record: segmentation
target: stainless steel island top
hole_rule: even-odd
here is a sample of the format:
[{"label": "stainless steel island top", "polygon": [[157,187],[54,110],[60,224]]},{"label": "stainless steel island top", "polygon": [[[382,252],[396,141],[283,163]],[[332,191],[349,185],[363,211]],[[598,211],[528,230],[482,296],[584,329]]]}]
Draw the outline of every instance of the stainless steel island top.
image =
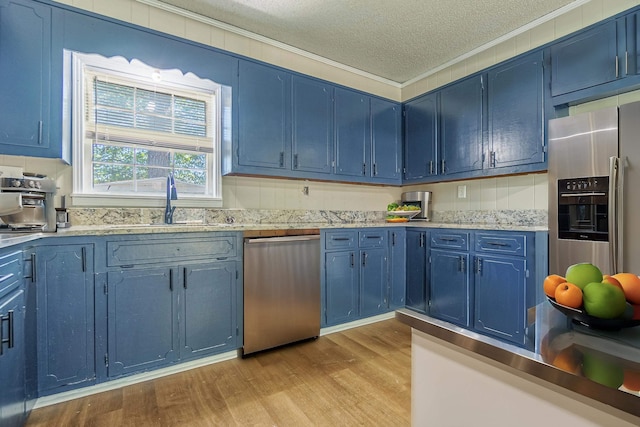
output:
[{"label": "stainless steel island top", "polygon": [[[534,346],[530,349],[523,349],[408,309],[396,310],[396,318],[417,330],[450,343],[460,348],[488,358],[514,369],[606,404],[640,418],[640,327],[624,329],[617,331],[600,331],[574,324],[545,300],[536,307],[535,323],[531,325],[531,334],[535,329]],[[608,373],[609,378],[599,372],[585,372],[584,365],[585,358],[589,358],[591,364],[599,362]],[[622,374],[625,381],[623,385],[619,384]]]}]

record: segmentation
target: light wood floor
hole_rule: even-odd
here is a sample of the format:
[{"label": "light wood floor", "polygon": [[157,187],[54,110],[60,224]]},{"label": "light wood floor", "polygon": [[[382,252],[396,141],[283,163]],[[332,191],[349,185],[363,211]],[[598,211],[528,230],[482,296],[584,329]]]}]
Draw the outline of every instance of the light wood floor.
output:
[{"label": "light wood floor", "polygon": [[410,373],[411,369],[410,328],[394,319],[390,319],[277,349],[211,365],[32,411],[27,427],[54,426],[242,426],[410,426]]}]

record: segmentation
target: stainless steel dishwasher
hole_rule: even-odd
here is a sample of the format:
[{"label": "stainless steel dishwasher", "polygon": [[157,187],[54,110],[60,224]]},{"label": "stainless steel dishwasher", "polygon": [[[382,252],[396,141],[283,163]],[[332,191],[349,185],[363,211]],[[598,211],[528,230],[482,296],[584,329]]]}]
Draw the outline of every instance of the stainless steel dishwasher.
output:
[{"label": "stainless steel dishwasher", "polygon": [[244,334],[243,355],[318,336],[320,331],[320,235],[310,235],[275,237],[244,238]]}]

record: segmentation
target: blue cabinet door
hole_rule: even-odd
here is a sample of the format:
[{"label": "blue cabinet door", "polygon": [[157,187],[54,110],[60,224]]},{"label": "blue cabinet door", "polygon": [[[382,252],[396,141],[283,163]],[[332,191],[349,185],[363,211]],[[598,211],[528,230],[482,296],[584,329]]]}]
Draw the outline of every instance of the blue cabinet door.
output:
[{"label": "blue cabinet door", "polygon": [[335,174],[360,177],[366,176],[369,166],[366,161],[370,156],[370,139],[369,118],[370,112],[369,97],[356,92],[336,87],[334,97],[335,147],[336,152],[335,159]]},{"label": "blue cabinet door", "polygon": [[0,300],[0,326],[2,341],[0,345],[0,376],[1,380],[0,395],[0,425],[8,427],[19,427],[24,425],[25,417],[25,401],[26,397],[25,382],[25,311],[24,290],[18,289]]},{"label": "blue cabinet door", "polygon": [[108,290],[107,299],[108,310],[108,377],[115,377],[161,367],[176,361],[178,356],[177,303],[177,290],[180,286],[176,271],[171,268],[135,269],[107,273]]},{"label": "blue cabinet door", "polygon": [[509,62],[488,72],[488,131],[490,148],[488,154],[487,167],[494,168],[544,162],[544,119],[543,52],[539,51]]},{"label": "blue cabinet door", "polygon": [[560,95],[613,81],[618,78],[620,67],[617,59],[618,45],[617,21],[609,21],[561,42],[551,45],[551,92],[552,96]]},{"label": "blue cabinet door", "polygon": [[474,328],[479,331],[521,345],[525,345],[525,333],[527,310],[525,299],[526,291],[526,263],[524,259],[512,257],[476,256],[476,270],[474,278],[475,300]]},{"label": "blue cabinet door", "polygon": [[438,126],[438,103],[439,95],[435,93],[423,96],[406,104],[404,112],[404,180],[409,181],[423,178],[438,174],[437,148]]},{"label": "blue cabinet door", "polygon": [[343,323],[357,319],[358,315],[358,301],[359,283],[358,279],[359,271],[359,265],[356,260],[357,255],[357,251],[341,251],[339,252],[329,252],[325,253],[325,299],[326,297],[325,309],[326,325],[333,325]]},{"label": "blue cabinet door", "polygon": [[388,275],[387,253],[386,248],[369,248],[371,249],[360,250],[360,308],[359,313],[360,317],[366,317],[383,313],[387,311],[388,307],[388,283],[387,279]]},{"label": "blue cabinet door", "polygon": [[236,108],[238,109],[238,165],[243,166],[282,169],[290,169],[291,147],[291,134],[290,130],[291,110],[291,75],[281,70],[247,61],[241,60],[239,64],[238,100]]},{"label": "blue cabinet door", "polygon": [[292,156],[292,169],[302,171],[324,173],[330,173],[333,156],[333,88],[328,84],[312,79],[299,76],[293,76],[292,81],[292,139],[293,143]]},{"label": "blue cabinet door", "polygon": [[430,279],[429,314],[434,317],[466,327],[470,327],[470,301],[471,295],[469,265],[469,254],[437,249],[431,249],[430,258],[431,263],[430,268],[431,274]]},{"label": "blue cabinet door", "polygon": [[38,388],[41,395],[57,391],[66,386],[74,387],[82,383],[88,383],[95,380],[94,323],[94,308],[93,245],[71,245],[41,246],[36,249],[35,281],[37,296],[37,318]]},{"label": "blue cabinet door", "polygon": [[[0,115],[0,153],[4,154],[46,157],[61,157],[61,119],[53,119],[54,115],[60,118],[60,111],[52,111],[52,105],[62,105],[62,73],[62,52],[59,33],[52,30],[52,15],[59,12],[49,6],[26,0],[0,0],[0,103],[3,107],[3,111]],[[59,52],[58,56],[54,55],[55,51]]]},{"label": "blue cabinet door", "polygon": [[180,325],[181,352],[180,356],[183,360],[234,349],[236,348],[238,321],[237,323],[238,273],[236,261],[190,265],[183,268],[183,280],[184,296],[180,311],[183,319]]},{"label": "blue cabinet door", "polygon": [[426,266],[427,258],[427,236],[425,231],[408,229],[406,232],[406,306],[422,312],[426,312],[427,290],[427,270]]},{"label": "blue cabinet door", "polygon": [[389,276],[390,286],[389,305],[391,309],[397,309],[405,306],[406,296],[406,270],[407,266],[406,253],[407,248],[406,241],[406,229],[402,228],[398,228],[390,230],[388,239],[389,243]]},{"label": "blue cabinet door", "polygon": [[401,176],[402,160],[402,133],[401,108],[400,104],[375,98],[370,98],[371,118],[371,141],[372,145],[371,156],[371,176],[375,179],[383,179],[400,180]]},{"label": "blue cabinet door", "polygon": [[483,75],[464,79],[445,88],[440,91],[440,140],[442,152],[440,172],[448,175],[479,170],[483,169],[483,130],[484,104]]}]

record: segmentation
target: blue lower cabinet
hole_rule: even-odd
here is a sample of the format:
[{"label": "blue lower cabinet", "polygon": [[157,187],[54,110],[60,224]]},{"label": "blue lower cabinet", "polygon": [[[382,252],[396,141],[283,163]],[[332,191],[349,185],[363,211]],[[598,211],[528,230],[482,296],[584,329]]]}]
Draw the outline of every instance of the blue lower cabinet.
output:
[{"label": "blue lower cabinet", "polygon": [[426,230],[408,228],[406,232],[406,307],[445,321],[524,347],[533,345],[528,317],[532,309],[541,302],[537,289],[547,273],[547,232],[491,231],[453,229],[432,229],[429,233],[429,249],[424,245]]},{"label": "blue lower cabinet", "polygon": [[406,306],[417,311],[426,312],[428,274],[427,265],[427,244],[428,240],[427,231],[421,230],[408,229],[406,232]]},{"label": "blue lower cabinet", "polygon": [[480,332],[522,345],[526,343],[524,334],[526,325],[527,309],[525,297],[527,284],[527,272],[525,259],[510,257],[477,256],[475,262],[477,267],[474,278],[475,292],[475,311],[474,328]]},{"label": "blue lower cabinet", "polygon": [[114,377],[164,366],[176,361],[178,357],[177,302],[176,292],[178,285],[177,272],[170,268],[143,269],[127,270],[117,272],[109,272],[107,277],[108,323],[108,353],[105,358],[109,377]]},{"label": "blue lower cabinet", "polygon": [[140,268],[109,272],[107,276],[108,338],[106,361],[109,378],[151,370],[179,362],[237,349],[239,345],[238,310],[239,286],[239,262],[234,261],[208,262],[168,267]]},{"label": "blue lower cabinet", "polygon": [[241,326],[242,310],[242,233],[214,233],[152,234],[111,237],[105,242],[106,257],[105,308],[107,342],[102,347],[106,368],[106,380],[169,366],[176,363],[235,350],[242,346]]},{"label": "blue lower cabinet", "polygon": [[23,425],[25,420],[25,400],[26,396],[25,383],[25,310],[24,292],[21,288],[0,299],[0,326],[2,342],[0,342],[0,425],[4,427],[18,427]]},{"label": "blue lower cabinet", "polygon": [[181,345],[180,356],[182,360],[194,358],[237,348],[238,335],[237,322],[237,304],[239,288],[239,263],[232,261],[191,265],[183,268],[184,278],[183,283],[184,295],[180,309],[183,320],[180,326],[180,335]]},{"label": "blue lower cabinet", "polygon": [[345,251],[329,252],[325,254],[325,297],[324,324],[328,325],[332,325],[349,322],[357,319],[358,313],[359,270],[356,261],[357,251],[351,250]]},{"label": "blue lower cabinet", "polygon": [[367,317],[383,313],[388,311],[387,262],[386,248],[380,247],[360,251],[360,317]]},{"label": "blue lower cabinet", "polygon": [[384,313],[389,311],[389,262],[387,237],[389,232],[383,228],[357,229],[321,231],[321,238],[324,243],[323,248],[322,305],[323,303],[321,326],[336,325]]},{"label": "blue lower cabinet", "polygon": [[406,228],[395,228],[390,230],[388,235],[389,247],[389,286],[390,290],[389,299],[389,308],[396,309],[404,307],[406,299],[406,285],[407,281],[406,270],[407,267]]},{"label": "blue lower cabinet", "polygon": [[94,349],[94,283],[93,244],[61,244],[36,247],[34,252],[35,264],[32,268],[31,281],[35,284],[37,304],[37,367],[38,389],[40,396],[94,383],[96,379]]},{"label": "blue lower cabinet", "polygon": [[430,262],[429,312],[431,316],[466,327],[470,327],[470,300],[472,296],[469,268],[469,253],[450,251],[438,249],[431,249]]}]

